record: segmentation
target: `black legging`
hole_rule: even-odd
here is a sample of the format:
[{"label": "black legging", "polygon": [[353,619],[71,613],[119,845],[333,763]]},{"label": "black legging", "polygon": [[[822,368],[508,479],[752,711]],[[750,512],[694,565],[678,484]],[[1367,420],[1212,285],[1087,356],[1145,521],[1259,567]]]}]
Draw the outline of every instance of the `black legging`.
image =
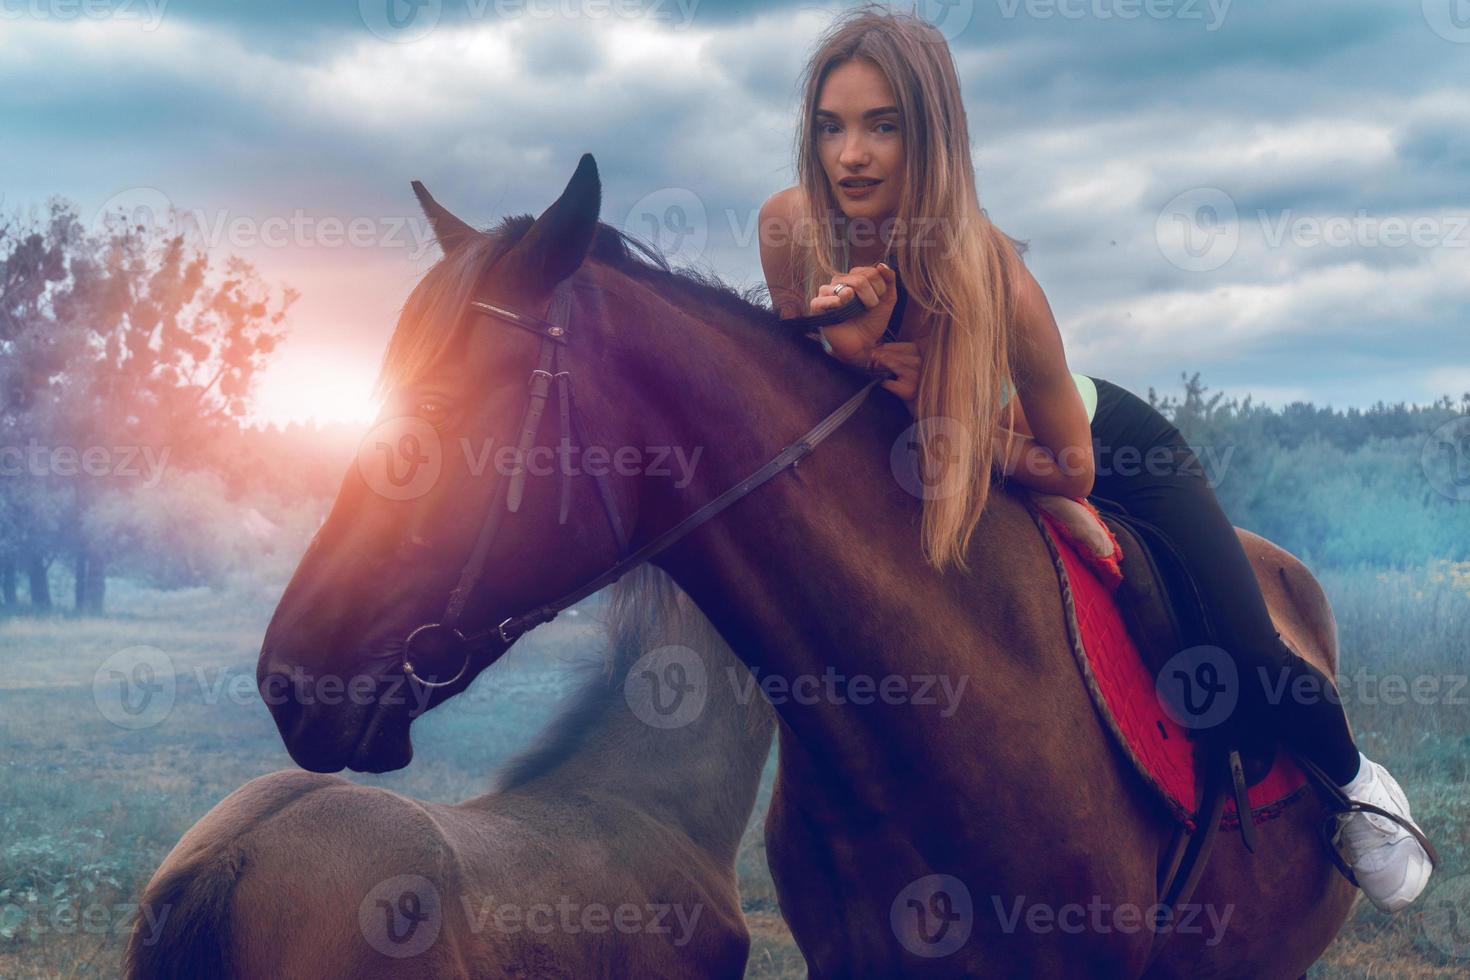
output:
[{"label": "black legging", "polygon": [[[1342,785],[1356,774],[1360,760],[1344,712],[1326,676],[1287,647],[1272,621],[1251,565],[1231,523],[1219,505],[1204,468],[1179,431],[1151,405],[1123,387],[1095,377],[1098,397],[1092,428],[1097,473],[1093,494],[1123,505],[1129,513],[1157,526],[1174,542],[1187,564],[1216,628],[1216,643],[1234,659],[1240,684],[1238,704],[1246,720],[1268,726]],[[1272,705],[1260,680],[1263,667],[1277,704]],[[1293,697],[1293,690],[1315,691],[1315,697]],[[1312,677],[1311,686],[1293,687],[1302,676]]]}]

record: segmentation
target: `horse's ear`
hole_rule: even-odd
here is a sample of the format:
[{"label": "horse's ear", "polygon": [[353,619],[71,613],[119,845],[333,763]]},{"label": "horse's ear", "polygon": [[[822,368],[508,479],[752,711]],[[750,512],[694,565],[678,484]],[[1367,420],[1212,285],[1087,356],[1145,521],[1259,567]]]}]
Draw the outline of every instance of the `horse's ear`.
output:
[{"label": "horse's ear", "polygon": [[458,218],[437,202],[419,180],[413,180],[411,185],[424,213],[428,220],[443,254],[448,255],[481,233]]},{"label": "horse's ear", "polygon": [[591,246],[599,218],[601,188],[595,160],[590,153],[584,153],[566,188],[558,199],[540,215],[515,248],[516,262],[535,282],[540,291],[548,291],[577,270]]}]

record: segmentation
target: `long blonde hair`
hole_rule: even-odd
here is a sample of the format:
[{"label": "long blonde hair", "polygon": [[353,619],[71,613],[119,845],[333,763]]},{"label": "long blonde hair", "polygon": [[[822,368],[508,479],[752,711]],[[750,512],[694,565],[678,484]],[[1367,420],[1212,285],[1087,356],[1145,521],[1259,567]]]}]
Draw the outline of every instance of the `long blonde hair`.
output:
[{"label": "long blonde hair", "polygon": [[[959,80],[949,48],[941,33],[920,18],[870,4],[842,13],[821,37],[802,77],[803,94],[796,149],[798,183],[802,191],[796,227],[821,232],[805,236],[790,253],[796,265],[790,278],[812,296],[837,273],[846,271],[847,233],[835,230],[842,215],[816,152],[816,107],[821,88],[832,68],[854,59],[865,59],[884,74],[895,96],[904,144],[903,184],[892,228],[890,259],[930,332],[917,398],[917,432],[924,485],[943,487],[942,492],[924,494],[921,535],[924,560],[941,571],[952,565],[968,572],[965,554],[989,495],[993,452],[992,435],[1002,414],[999,404],[1002,388],[1010,376],[1011,262],[1017,260],[1020,245],[995,227],[979,204]],[[957,467],[937,480],[935,466]]]}]

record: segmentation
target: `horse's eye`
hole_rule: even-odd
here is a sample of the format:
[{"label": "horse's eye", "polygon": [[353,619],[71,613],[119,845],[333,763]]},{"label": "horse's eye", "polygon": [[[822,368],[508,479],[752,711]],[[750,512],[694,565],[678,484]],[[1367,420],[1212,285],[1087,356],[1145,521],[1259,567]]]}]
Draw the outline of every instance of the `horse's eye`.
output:
[{"label": "horse's eye", "polygon": [[424,399],[416,403],[414,414],[430,424],[436,426],[442,424],[449,416],[449,406],[442,401],[434,399]]}]

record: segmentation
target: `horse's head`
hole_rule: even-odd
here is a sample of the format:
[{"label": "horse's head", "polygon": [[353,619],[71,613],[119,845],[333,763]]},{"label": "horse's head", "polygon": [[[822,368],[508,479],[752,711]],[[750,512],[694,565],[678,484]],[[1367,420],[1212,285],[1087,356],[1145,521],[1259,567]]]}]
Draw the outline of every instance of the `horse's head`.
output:
[{"label": "horse's head", "polygon": [[[637,489],[612,469],[602,487],[586,474],[571,475],[566,522],[561,523],[561,467],[552,453],[561,418],[558,371],[570,371],[587,439],[596,445],[628,444],[634,433],[617,431],[618,417],[630,417],[637,394],[618,387],[620,352],[597,317],[552,309],[559,285],[579,270],[597,233],[601,186],[592,157],[584,155],[562,196],[537,219],[509,219],[494,234],[477,231],[438,205],[418,183],[414,187],[445,253],[410,295],[383,362],[384,408],[342,484],[334,506],[302,558],[269,624],[258,663],[257,680],[293,760],[311,770],[387,771],[405,766],[412,757],[411,719],[463,689],[510,645],[494,629],[501,621],[577,588],[612,564],[620,548],[611,512],[633,527]],[[546,397],[540,426],[527,423],[538,376]],[[517,488],[517,445],[540,450],[520,460],[529,473]],[[564,320],[568,330],[562,336],[547,322]]]}]

